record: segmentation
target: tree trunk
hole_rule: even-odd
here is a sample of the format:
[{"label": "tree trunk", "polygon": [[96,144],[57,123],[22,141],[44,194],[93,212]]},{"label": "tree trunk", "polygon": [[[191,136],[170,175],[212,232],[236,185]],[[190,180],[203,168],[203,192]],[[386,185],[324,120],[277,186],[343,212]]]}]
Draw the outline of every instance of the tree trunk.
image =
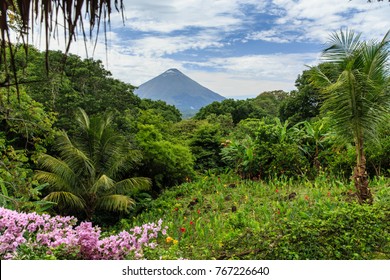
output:
[{"label": "tree trunk", "polygon": [[368,175],[366,171],[366,160],[363,147],[363,137],[359,137],[359,138],[356,142],[356,146],[357,162],[354,171],[353,176],[355,187],[357,191],[357,196],[360,203],[365,203],[372,204],[372,200],[373,200],[371,192],[368,186],[369,182],[368,179]]}]

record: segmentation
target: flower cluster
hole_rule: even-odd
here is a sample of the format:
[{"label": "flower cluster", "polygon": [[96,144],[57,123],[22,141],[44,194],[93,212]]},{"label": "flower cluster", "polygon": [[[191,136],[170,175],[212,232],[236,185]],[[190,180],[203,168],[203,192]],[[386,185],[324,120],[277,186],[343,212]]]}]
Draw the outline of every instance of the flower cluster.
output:
[{"label": "flower cluster", "polygon": [[99,227],[93,225],[89,222],[82,222],[76,227],[77,219],[73,217],[64,217],[58,216],[52,217],[48,215],[39,215],[35,213],[20,213],[0,207],[0,258],[5,259],[18,258],[18,249],[22,245],[27,245],[31,248],[46,248],[49,255],[53,249],[62,247],[70,254],[76,254],[76,258],[81,259],[124,259],[130,256],[138,259],[143,257],[143,248],[147,247],[154,249],[157,245],[156,240],[159,234],[166,235],[167,227],[162,228],[162,220],[160,219],[157,224],[153,223],[134,228],[129,231],[123,231],[116,235],[101,238],[101,231]]}]

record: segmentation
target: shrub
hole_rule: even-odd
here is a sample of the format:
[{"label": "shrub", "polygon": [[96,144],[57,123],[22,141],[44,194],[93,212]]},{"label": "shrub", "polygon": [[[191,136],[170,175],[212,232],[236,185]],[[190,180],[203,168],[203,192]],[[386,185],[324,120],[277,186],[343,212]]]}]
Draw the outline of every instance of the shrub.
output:
[{"label": "shrub", "polygon": [[283,219],[256,232],[249,229],[237,239],[231,241],[229,249],[231,257],[246,259],[310,259],[314,260],[327,259],[361,259],[390,258],[390,235],[388,231],[389,226],[390,209],[383,209],[377,206],[371,206],[345,203],[344,205],[329,211],[325,211],[317,216],[297,219]]},{"label": "shrub", "polygon": [[20,213],[3,208],[0,208],[0,255],[1,259],[89,259],[93,260],[102,259],[113,259],[117,260],[129,258],[133,258],[138,259],[143,257],[143,250],[146,248],[154,249],[157,245],[156,240],[159,235],[165,235],[167,228],[162,228],[162,220],[160,219],[158,223],[150,223],[135,227],[127,231],[123,231],[117,234],[106,237],[101,237],[101,229],[98,227],[93,227],[91,222],[82,222],[76,227],[77,219],[73,217],[50,216],[45,214],[41,215],[34,213]]}]

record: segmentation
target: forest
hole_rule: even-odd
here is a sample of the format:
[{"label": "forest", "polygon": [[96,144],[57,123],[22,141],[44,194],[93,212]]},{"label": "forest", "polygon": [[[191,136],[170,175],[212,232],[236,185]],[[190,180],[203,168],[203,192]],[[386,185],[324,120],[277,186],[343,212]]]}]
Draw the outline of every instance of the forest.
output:
[{"label": "forest", "polygon": [[56,51],[42,52],[29,45],[28,56],[24,45],[14,44],[3,50],[0,74],[0,259],[323,259],[390,259],[390,116],[389,33],[376,41],[363,41],[358,33],[348,30],[333,33],[322,55],[323,62],[302,72],[295,81],[296,90],[263,92],[256,97],[244,100],[229,99],[204,106],[193,118],[183,119],[178,109],[161,101],[141,99],[133,93],[135,87],[114,78],[101,61]]}]

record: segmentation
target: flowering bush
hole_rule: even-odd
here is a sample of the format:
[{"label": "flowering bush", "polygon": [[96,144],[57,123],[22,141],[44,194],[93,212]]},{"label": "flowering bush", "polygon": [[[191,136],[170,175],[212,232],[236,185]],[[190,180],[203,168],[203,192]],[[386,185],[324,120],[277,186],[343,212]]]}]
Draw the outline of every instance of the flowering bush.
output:
[{"label": "flowering bush", "polygon": [[143,257],[143,250],[145,247],[153,249],[157,246],[156,240],[159,234],[166,235],[167,227],[162,228],[162,220],[160,219],[157,224],[153,223],[144,224],[143,226],[134,228],[128,231],[123,231],[118,234],[102,238],[100,228],[89,222],[82,222],[76,227],[77,219],[73,217],[64,217],[58,216],[52,217],[48,215],[39,215],[36,213],[20,213],[0,207],[0,258],[5,259],[12,259],[31,258],[28,253],[35,256],[71,259],[89,259],[93,260],[102,259],[117,259],[133,258],[138,259]]}]

